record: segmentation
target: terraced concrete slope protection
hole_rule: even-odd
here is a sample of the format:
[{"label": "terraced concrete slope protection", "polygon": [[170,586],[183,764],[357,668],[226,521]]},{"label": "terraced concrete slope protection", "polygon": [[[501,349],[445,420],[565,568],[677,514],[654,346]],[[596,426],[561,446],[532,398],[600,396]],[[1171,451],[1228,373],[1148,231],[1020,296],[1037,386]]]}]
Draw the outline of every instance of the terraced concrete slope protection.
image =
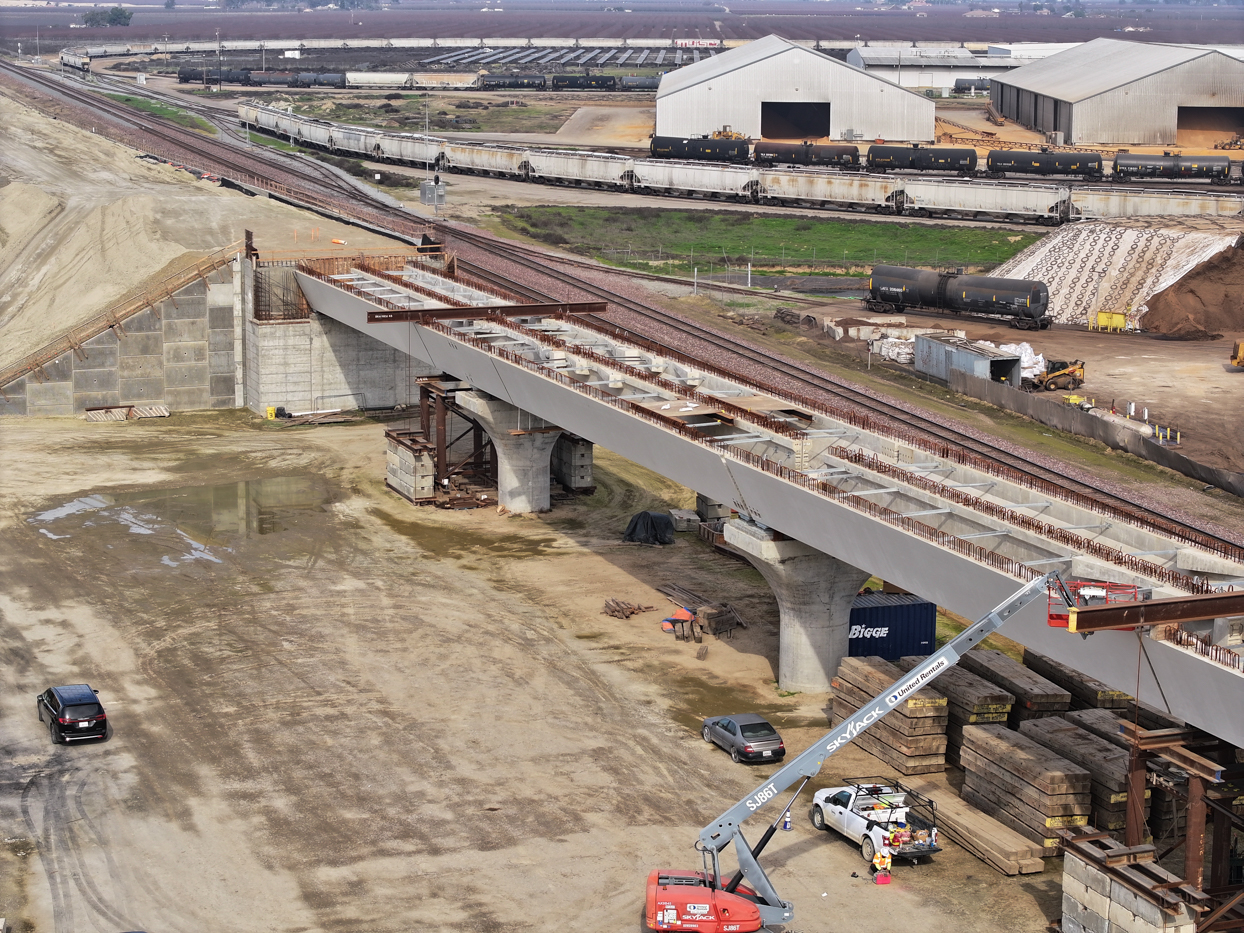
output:
[{"label": "terraced concrete slope protection", "polygon": [[1150,328],[1144,322],[1149,300],[1202,264],[1235,245],[1244,233],[1244,218],[1159,218],[1088,222],[1067,226],[1039,241],[993,271],[996,276],[1043,280],[1050,291],[1050,314],[1058,323],[1085,324],[1095,321],[1097,311],[1125,314],[1128,326]]}]

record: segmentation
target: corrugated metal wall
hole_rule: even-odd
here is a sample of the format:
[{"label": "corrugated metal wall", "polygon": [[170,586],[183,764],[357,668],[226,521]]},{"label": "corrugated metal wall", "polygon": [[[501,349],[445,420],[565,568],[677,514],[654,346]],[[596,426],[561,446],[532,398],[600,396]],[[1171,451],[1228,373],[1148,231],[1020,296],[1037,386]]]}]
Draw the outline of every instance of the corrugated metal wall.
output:
[{"label": "corrugated metal wall", "polygon": [[679,136],[707,134],[725,125],[752,137],[760,136],[761,101],[830,102],[831,137],[838,139],[848,128],[862,134],[864,139],[931,141],[934,137],[934,101],[800,49],[792,49],[753,65],[747,66],[657,99],[656,134]]},{"label": "corrugated metal wall", "polygon": [[1105,144],[1176,145],[1178,107],[1244,107],[1244,63],[1222,55],[1210,55],[1169,69],[1076,103],[1068,103],[1004,84],[1005,78],[994,78],[990,96],[1003,115],[1024,125],[1043,132],[1062,130],[1067,144]]}]

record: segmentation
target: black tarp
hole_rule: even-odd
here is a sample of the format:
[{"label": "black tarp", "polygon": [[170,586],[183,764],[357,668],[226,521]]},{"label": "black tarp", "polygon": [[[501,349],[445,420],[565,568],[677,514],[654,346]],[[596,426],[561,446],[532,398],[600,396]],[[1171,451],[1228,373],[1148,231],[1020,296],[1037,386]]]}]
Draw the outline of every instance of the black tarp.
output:
[{"label": "black tarp", "polygon": [[628,525],[623,538],[624,542],[634,542],[646,544],[672,544],[675,540],[675,533],[672,520],[669,515],[663,512],[645,511],[634,515]]}]

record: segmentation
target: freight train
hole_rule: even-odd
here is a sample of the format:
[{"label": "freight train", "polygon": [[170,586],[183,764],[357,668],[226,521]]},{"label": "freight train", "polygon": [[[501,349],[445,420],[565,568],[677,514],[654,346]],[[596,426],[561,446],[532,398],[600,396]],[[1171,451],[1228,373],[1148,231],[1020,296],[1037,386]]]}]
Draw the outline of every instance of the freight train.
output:
[{"label": "freight train", "polygon": [[[416,73],[371,72],[326,74],[255,71],[248,69],[207,69],[184,66],[177,71],[179,83],[212,84],[233,84],[247,86],[323,87],[373,89],[380,87],[411,89],[442,86],[433,76]],[[454,86],[464,89],[475,88],[483,90],[510,89],[596,90],[655,91],[659,85],[660,77],[561,74],[548,76],[533,74],[529,75],[481,75],[477,80],[465,75],[466,81],[451,82]]]},{"label": "freight train", "polygon": [[337,124],[291,113],[251,101],[238,105],[242,125],[301,145],[357,158],[430,168],[443,173],[472,173],[540,183],[562,184],[638,193],[910,216],[1056,225],[1069,220],[1164,214],[1236,217],[1244,212],[1244,196],[1229,192],[1160,191],[1149,188],[1074,187],[1047,183],[1021,183],[837,171],[813,167],[783,168],[746,163],[730,163],[642,158],[606,153],[490,144]]},{"label": "freight train", "polygon": [[1051,321],[1048,315],[1049,294],[1047,286],[1039,281],[940,272],[885,265],[872,269],[866,306],[872,312],[897,312],[906,309],[932,310],[945,313],[1006,318],[1015,328],[1031,330],[1049,328]]},{"label": "freight train", "polygon": [[[853,144],[774,143],[762,140],[752,143],[750,161],[760,165],[801,165],[876,172],[904,171],[958,175],[969,179],[981,175],[1000,180],[1010,175],[1077,176],[1089,181],[1104,181],[1106,163],[1097,152],[1056,152],[1043,148],[1039,150],[992,150],[987,154],[985,171],[980,173],[976,149],[916,145],[871,145],[863,153]],[[1125,182],[1133,178],[1188,180],[1207,180],[1216,185],[1232,184],[1231,161],[1227,156],[1158,156],[1118,153],[1111,165],[1109,180]],[[650,145],[651,157],[737,163],[746,162],[747,142],[735,140],[730,147],[723,147],[720,139],[653,136]]]}]

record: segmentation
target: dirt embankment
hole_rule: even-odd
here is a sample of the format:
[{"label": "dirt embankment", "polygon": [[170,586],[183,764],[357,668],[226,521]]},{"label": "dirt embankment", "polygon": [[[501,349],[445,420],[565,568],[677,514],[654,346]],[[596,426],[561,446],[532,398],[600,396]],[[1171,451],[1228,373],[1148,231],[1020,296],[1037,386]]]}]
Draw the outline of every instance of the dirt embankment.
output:
[{"label": "dirt embankment", "polygon": [[1145,329],[1172,339],[1199,340],[1215,339],[1223,334],[1244,330],[1244,236],[1231,248],[1223,251],[1192,269],[1188,274],[1150,299],[1143,321]]}]

